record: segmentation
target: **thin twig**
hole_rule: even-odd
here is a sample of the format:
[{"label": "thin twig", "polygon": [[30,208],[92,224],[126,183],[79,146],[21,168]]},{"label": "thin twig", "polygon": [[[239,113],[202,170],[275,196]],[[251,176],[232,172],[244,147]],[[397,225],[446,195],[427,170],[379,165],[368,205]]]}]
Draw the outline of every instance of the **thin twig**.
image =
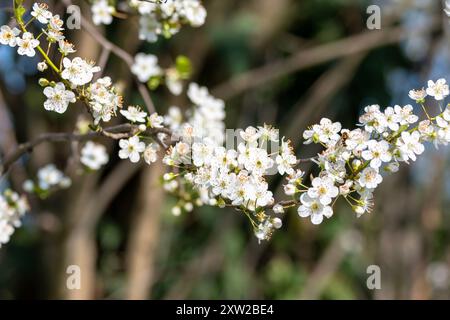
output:
[{"label": "thin twig", "polygon": [[[97,131],[93,131],[85,134],[79,134],[70,132],[66,133],[45,133],[33,140],[20,144],[15,151],[5,157],[3,162],[0,165],[0,177],[5,172],[7,172],[11,165],[19,159],[24,154],[32,151],[37,146],[43,143],[50,142],[86,141],[97,137],[104,136],[116,140],[129,138],[139,133],[140,131],[138,125],[126,124],[114,126],[107,128],[101,128]],[[171,136],[171,131],[165,128],[160,128],[156,129],[148,129],[145,133],[150,134],[159,144],[160,142],[157,136],[160,133],[164,133]]]}]

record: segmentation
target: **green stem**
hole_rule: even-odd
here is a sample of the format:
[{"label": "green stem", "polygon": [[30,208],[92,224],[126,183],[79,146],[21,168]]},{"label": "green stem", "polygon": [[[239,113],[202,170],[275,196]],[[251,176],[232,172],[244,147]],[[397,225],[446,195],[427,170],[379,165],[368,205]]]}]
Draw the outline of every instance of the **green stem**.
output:
[{"label": "green stem", "polygon": [[27,26],[35,20],[35,17],[31,18],[24,26],[26,29],[27,27]]},{"label": "green stem", "polygon": [[422,102],[421,104],[420,104],[422,108],[428,119],[429,120],[431,120],[431,118],[426,109],[426,108]]}]

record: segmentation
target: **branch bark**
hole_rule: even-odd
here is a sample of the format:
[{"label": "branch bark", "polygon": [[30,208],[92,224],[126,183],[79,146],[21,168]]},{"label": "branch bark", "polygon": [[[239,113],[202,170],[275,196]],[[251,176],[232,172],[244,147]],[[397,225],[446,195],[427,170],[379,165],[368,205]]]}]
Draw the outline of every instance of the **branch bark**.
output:
[{"label": "branch bark", "polygon": [[230,99],[246,91],[260,86],[289,74],[339,58],[366,51],[400,41],[406,35],[401,27],[388,28],[378,31],[372,31],[366,32],[340,40],[331,43],[327,43],[316,47],[300,51],[292,56],[246,72],[241,74],[218,86],[212,91],[214,95],[226,100]]},{"label": "branch bark", "polygon": [[[100,128],[96,131],[91,132],[84,134],[79,134],[70,132],[56,133],[44,133],[34,140],[20,144],[11,154],[7,155],[2,163],[0,163],[0,176],[9,169],[11,165],[19,159],[24,154],[31,151],[40,144],[50,142],[61,142],[80,141],[84,141],[103,136],[115,140],[124,139],[129,138],[139,133],[139,128],[137,125],[127,124],[123,124],[104,128]],[[171,136],[172,132],[165,128],[160,128],[156,129],[150,129],[145,132],[149,133],[160,145],[163,145],[161,141],[157,138],[157,133],[164,133],[167,135]]]}]

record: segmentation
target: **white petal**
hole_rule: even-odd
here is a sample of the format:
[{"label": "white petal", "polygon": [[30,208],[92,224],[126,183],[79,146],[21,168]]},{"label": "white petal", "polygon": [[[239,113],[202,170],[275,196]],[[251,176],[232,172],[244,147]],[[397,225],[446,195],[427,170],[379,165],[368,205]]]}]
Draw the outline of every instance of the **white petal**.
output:
[{"label": "white petal", "polygon": [[311,222],[316,225],[320,224],[323,220],[323,215],[321,214],[312,214],[311,217]]}]

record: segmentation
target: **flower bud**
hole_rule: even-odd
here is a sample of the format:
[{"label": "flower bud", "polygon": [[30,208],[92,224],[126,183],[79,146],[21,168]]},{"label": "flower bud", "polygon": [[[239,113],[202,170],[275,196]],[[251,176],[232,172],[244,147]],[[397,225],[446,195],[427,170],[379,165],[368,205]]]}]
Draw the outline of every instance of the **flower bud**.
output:
[{"label": "flower bud", "polygon": [[282,226],[282,220],[278,218],[273,218],[271,222],[272,222],[273,226],[277,229],[280,229]]},{"label": "flower bud", "polygon": [[181,214],[181,208],[178,206],[174,206],[171,211],[174,216],[180,216]]},{"label": "flower bud", "polygon": [[273,207],[273,211],[278,214],[284,213],[284,209],[282,205],[278,204],[277,204]]},{"label": "flower bud", "polygon": [[37,65],[37,67],[38,71],[43,72],[47,69],[48,69],[48,66],[46,62],[44,61],[40,62]]},{"label": "flower bud", "polygon": [[356,213],[358,218],[365,213],[365,211],[363,207],[361,206],[353,206],[353,208],[352,208],[355,212]]},{"label": "flower bud", "polygon": [[353,171],[354,169],[355,171],[359,169],[362,164],[362,162],[360,160],[356,159],[352,162]]},{"label": "flower bud", "polygon": [[286,184],[284,187],[284,190],[285,194],[291,196],[289,195],[294,195],[296,192],[296,187],[294,185],[290,184]]},{"label": "flower bud", "polygon": [[184,208],[187,212],[191,212],[193,209],[193,204],[191,202],[187,202],[184,206]]},{"label": "flower bud", "polygon": [[50,84],[48,80],[44,78],[40,78],[38,82],[41,87],[46,87]]}]

